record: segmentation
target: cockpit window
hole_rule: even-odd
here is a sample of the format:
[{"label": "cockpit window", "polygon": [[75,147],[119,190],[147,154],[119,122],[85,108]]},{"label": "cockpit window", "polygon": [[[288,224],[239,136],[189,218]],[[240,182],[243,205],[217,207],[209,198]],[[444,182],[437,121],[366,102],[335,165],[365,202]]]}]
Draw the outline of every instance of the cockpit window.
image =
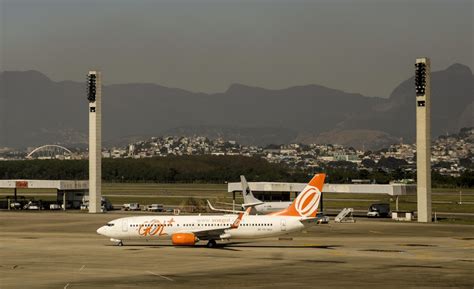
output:
[{"label": "cockpit window", "polygon": [[113,225],[114,227],[114,223],[107,223],[106,226],[112,227]]}]

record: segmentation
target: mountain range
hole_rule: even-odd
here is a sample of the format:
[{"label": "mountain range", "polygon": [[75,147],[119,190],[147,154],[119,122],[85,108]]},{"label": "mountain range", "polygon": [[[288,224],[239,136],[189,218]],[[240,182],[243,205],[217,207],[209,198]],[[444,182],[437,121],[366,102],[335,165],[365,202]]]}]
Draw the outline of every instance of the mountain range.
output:
[{"label": "mountain range", "polygon": [[[149,136],[170,135],[201,135],[213,138],[218,137],[235,140],[243,144],[279,144],[292,142],[313,143],[335,143],[369,149],[377,149],[396,142],[413,142],[415,135],[415,107],[414,78],[410,77],[395,88],[388,98],[366,96],[317,85],[296,86],[277,90],[233,84],[223,93],[199,93],[147,83],[112,84],[103,86],[103,137],[105,145],[118,145]],[[85,82],[63,81],[53,81],[39,71],[5,71],[0,73],[0,146],[23,148],[44,144],[59,143],[69,146],[85,145],[87,141],[88,111]],[[469,67],[461,64],[454,64],[444,70],[432,72],[432,136],[453,132],[463,127],[474,126],[474,77]]]}]

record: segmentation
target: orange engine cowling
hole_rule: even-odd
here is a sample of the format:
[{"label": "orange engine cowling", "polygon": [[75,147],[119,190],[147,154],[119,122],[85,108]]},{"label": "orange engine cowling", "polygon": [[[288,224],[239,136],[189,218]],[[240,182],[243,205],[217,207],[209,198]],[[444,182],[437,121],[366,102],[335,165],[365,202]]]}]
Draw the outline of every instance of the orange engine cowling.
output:
[{"label": "orange engine cowling", "polygon": [[173,245],[189,246],[193,246],[198,240],[196,236],[192,233],[175,233],[177,234],[173,234],[171,239]]}]

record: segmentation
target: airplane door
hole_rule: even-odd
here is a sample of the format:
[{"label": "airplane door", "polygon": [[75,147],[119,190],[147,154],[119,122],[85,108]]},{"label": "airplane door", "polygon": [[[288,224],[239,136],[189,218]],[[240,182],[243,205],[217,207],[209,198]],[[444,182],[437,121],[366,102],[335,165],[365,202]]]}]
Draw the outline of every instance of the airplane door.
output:
[{"label": "airplane door", "polygon": [[286,231],[286,220],[285,219],[281,219],[281,231]]},{"label": "airplane door", "polygon": [[126,219],[122,221],[122,230],[123,232],[127,232],[128,230],[128,222]]}]

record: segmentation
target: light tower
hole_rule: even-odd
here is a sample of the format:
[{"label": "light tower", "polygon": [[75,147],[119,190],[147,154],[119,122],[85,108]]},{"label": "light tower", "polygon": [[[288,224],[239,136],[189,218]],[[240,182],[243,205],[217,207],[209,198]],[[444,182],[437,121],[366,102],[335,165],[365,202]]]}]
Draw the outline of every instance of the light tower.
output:
[{"label": "light tower", "polygon": [[97,71],[89,71],[87,79],[87,98],[89,102],[89,213],[97,213],[101,212],[101,134],[101,96],[102,92],[101,79],[101,73]]},{"label": "light tower", "polygon": [[427,58],[417,58],[415,65],[415,81],[416,103],[416,135],[417,157],[417,208],[418,222],[431,222],[432,218],[431,207],[431,131],[430,124],[431,118],[430,113],[431,107],[430,92],[431,88],[430,79],[430,60]]}]

